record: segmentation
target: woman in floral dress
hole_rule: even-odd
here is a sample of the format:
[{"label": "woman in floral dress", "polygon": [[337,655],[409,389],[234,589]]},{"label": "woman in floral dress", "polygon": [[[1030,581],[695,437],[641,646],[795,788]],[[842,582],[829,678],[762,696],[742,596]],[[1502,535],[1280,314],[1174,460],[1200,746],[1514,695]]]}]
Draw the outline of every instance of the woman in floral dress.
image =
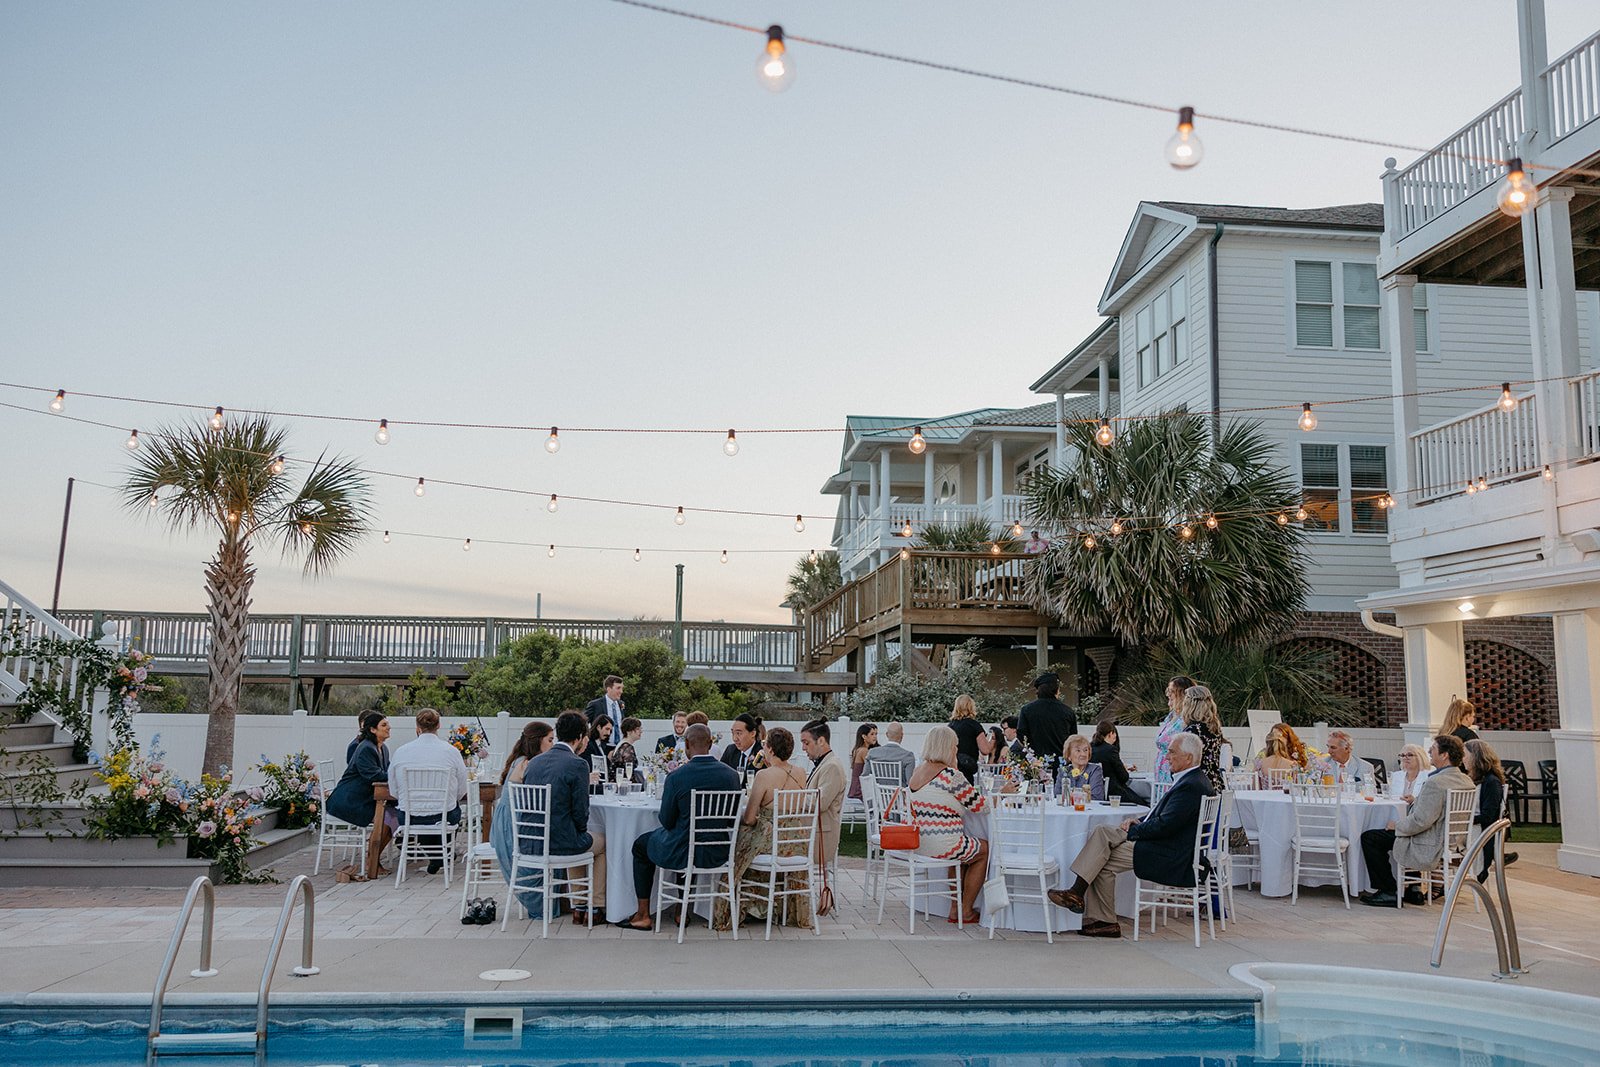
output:
[{"label": "woman in floral dress", "polygon": [[1186,730],[1182,715],[1182,701],[1185,692],[1194,685],[1193,680],[1185,676],[1178,676],[1169,680],[1165,693],[1169,712],[1159,727],[1155,740],[1156,758],[1153,770],[1153,781],[1160,783],[1170,783],[1173,777],[1168,756],[1168,749],[1172,740],[1176,735]]},{"label": "woman in floral dress", "polygon": [[[774,833],[773,818],[776,792],[780,790],[802,790],[806,788],[806,774],[788,762],[794,748],[793,734],[785,728],[775,727],[768,730],[765,745],[765,766],[754,774],[734,858],[734,880],[760,883],[759,897],[742,890],[740,896],[743,915],[756,920],[765,921],[767,908],[764,896],[768,879],[764,872],[749,873],[750,864],[758,854],[772,854]],[[788,925],[810,930],[813,923],[810,897],[797,895],[783,898],[784,918]],[[724,898],[715,902],[714,927],[719,930],[731,929],[729,905]],[[801,851],[786,843],[781,856],[803,855]],[[796,880],[784,888],[798,888],[798,881],[803,875],[785,874],[783,878]]]}]

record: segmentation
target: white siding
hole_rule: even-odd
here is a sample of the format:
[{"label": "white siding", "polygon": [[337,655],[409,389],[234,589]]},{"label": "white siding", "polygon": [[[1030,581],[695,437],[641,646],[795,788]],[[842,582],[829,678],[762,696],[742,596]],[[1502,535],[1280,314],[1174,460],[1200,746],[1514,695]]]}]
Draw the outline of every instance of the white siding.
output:
[{"label": "white siding", "polygon": [[[1160,273],[1147,280],[1119,311],[1119,378],[1121,413],[1133,416],[1171,410],[1182,406],[1199,411],[1210,410],[1209,337],[1207,267],[1205,248],[1202,244]],[[1155,293],[1173,283],[1181,274],[1186,280],[1188,295],[1188,343],[1179,364],[1148,385],[1140,387],[1135,319],[1137,311],[1148,304]]]}]

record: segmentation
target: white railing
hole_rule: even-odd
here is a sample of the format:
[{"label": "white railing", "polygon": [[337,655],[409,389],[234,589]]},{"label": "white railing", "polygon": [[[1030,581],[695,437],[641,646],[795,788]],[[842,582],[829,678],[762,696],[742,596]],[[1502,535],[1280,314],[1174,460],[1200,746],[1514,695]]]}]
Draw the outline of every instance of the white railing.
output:
[{"label": "white railing", "polygon": [[1444,142],[1397,175],[1398,202],[1394,205],[1400,217],[1386,220],[1390,233],[1398,237],[1408,235],[1498,180],[1504,170],[1503,161],[1517,154],[1516,146],[1525,129],[1521,89],[1513,91]]},{"label": "white railing", "polygon": [[1518,406],[1507,412],[1496,403],[1415,433],[1411,437],[1413,481],[1411,503],[1420,504],[1461,494],[1481,479],[1492,485],[1525,477],[1541,471],[1542,461],[1538,438],[1538,414],[1532,392],[1518,397]]},{"label": "white railing", "polygon": [[1571,382],[1573,401],[1571,410],[1575,411],[1578,458],[1588,458],[1600,456],[1600,371],[1590,373]]},{"label": "white railing", "polygon": [[[1002,494],[999,498],[999,522],[1007,526],[1020,522],[1026,522],[1025,507],[1025,498],[1018,494]],[[994,501],[991,497],[991,506]]]},{"label": "white railing", "polygon": [[29,645],[40,637],[52,637],[75,642],[80,636],[64,626],[43,609],[4,582],[0,580],[0,599],[4,600],[0,613],[0,632],[7,632],[11,638],[0,646],[0,696],[13,699],[21,695],[32,681],[40,678],[58,685],[61,679],[76,677],[78,664],[74,658],[64,661],[37,661],[19,654],[18,650]]},{"label": "white railing", "polygon": [[1552,144],[1600,117],[1600,32],[1551,63],[1542,74],[1549,104],[1550,126],[1548,142]]}]

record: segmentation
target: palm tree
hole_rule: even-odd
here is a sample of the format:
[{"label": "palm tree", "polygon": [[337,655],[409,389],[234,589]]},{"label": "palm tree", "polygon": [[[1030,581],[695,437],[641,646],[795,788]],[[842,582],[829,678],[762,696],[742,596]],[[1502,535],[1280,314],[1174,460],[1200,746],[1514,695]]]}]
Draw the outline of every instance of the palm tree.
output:
[{"label": "palm tree", "polygon": [[1241,646],[1267,642],[1292,628],[1307,591],[1303,531],[1292,519],[1302,500],[1298,486],[1274,460],[1273,447],[1252,423],[1228,423],[1214,441],[1206,419],[1185,412],[1134,421],[1109,447],[1096,443],[1093,425],[1076,424],[1067,433],[1078,460],[1063,472],[1043,471],[1026,488],[1028,507],[1038,524],[1053,533],[1052,545],[1028,570],[1029,595],[1038,607],[1085,631],[1110,630],[1127,644],[1170,649],[1185,657],[1213,644]]},{"label": "palm tree", "polygon": [[788,594],[784,604],[796,610],[810,608],[826,599],[843,585],[840,560],[838,552],[830,550],[810,556],[800,557],[787,579]]},{"label": "palm tree", "polygon": [[919,534],[919,547],[934,551],[960,553],[989,553],[998,545],[1001,552],[1012,553],[1019,551],[1021,546],[1007,526],[997,538],[989,519],[977,517],[950,524],[930,523],[923,527]]},{"label": "palm tree", "polygon": [[218,429],[209,424],[175,426],[140,439],[147,445],[136,454],[122,489],[124,506],[138,514],[158,513],[173,531],[215,531],[221,536],[217,552],[206,568],[205,579],[212,638],[208,658],[208,726],[202,771],[216,775],[233,763],[234,727],[245,663],[251,593],[255,572],[250,553],[257,538],[278,544],[286,558],[303,559],[306,576],[320,576],[351,551],[367,529],[371,491],[362,473],[347,460],[318,457],[297,488],[284,470],[286,432],[261,416],[226,421]]}]

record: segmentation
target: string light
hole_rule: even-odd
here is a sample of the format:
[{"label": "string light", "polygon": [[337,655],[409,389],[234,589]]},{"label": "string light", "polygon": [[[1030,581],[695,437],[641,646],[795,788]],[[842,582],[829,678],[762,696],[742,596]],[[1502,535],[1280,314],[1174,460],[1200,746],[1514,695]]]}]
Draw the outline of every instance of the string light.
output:
[{"label": "string light", "polygon": [[1536,190],[1525,174],[1522,159],[1513,156],[1506,164],[1506,176],[1502,180],[1496,192],[1496,205],[1502,213],[1513,218],[1517,218],[1524,214],[1533,204]]},{"label": "string light", "polygon": [[386,418],[381,418],[376,432],[373,438],[378,445],[387,445],[390,440],[390,433],[388,427],[388,423]]},{"label": "string light", "polygon": [[815,565],[818,561],[818,553],[814,548],[810,550],[808,557],[808,563]]},{"label": "string light", "polygon": [[1014,521],[1011,527],[1010,533],[1013,538],[1020,538],[1023,534],[1023,529],[1020,521]]},{"label": "string light", "polygon": [[1543,468],[1543,480],[1550,481],[1554,479],[1554,472],[1550,464],[1545,464]]},{"label": "string light", "polygon": [[220,431],[224,425],[224,410],[222,406],[217,406],[208,421],[210,426],[213,431]]},{"label": "string light", "polygon": [[725,564],[729,563],[729,557],[728,552],[725,548],[721,553],[720,559],[720,563]]},{"label": "string light", "polygon": [[913,536],[913,528],[908,518],[904,523],[900,532],[900,536],[903,538],[909,538]]},{"label": "string light", "polygon": [[1470,479],[1466,482],[1465,493],[1469,496],[1476,494],[1478,490],[1476,482]]},{"label": "string light", "polygon": [[552,426],[545,441],[544,446],[547,453],[552,454],[559,452],[561,446],[557,427]]},{"label": "string light", "polygon": [[383,532],[382,541],[386,544],[391,543],[391,538],[390,533],[387,529]]},{"label": "string light", "polygon": [[1193,539],[1194,533],[1192,526],[1186,522],[1180,527],[1179,534],[1181,540],[1188,541]]},{"label": "string light", "polygon": [[736,437],[735,429],[729,428],[723,447],[724,454],[732,458],[737,455],[740,447]]},{"label": "string light", "polygon": [[559,505],[557,494],[552,493],[549,498],[547,505],[547,510],[551,513],[557,512]]},{"label": "string light", "polygon": [[554,558],[556,554],[556,547],[553,543],[548,546],[547,556],[550,558]]},{"label": "string light", "polygon": [[686,516],[683,508],[681,505],[677,507],[674,519],[675,524],[681,526],[685,524],[686,520]]},{"label": "string light", "polygon": [[140,446],[139,435],[137,429],[132,429],[128,438],[124,446],[130,451],[136,451]]},{"label": "string light", "polygon": [[1114,520],[1110,526],[1110,532],[1113,537],[1121,535],[1124,529],[1123,523],[1119,520]]},{"label": "string light", "polygon": [[796,533],[803,533],[805,529],[805,525],[803,515],[797,513],[793,524],[793,528]]},{"label": "string light", "polygon": [[998,541],[991,543],[991,554],[998,555],[1003,551]]},{"label": "string light", "polygon": [[304,536],[310,536],[313,529],[312,524],[306,520],[301,520],[299,524],[299,531]]},{"label": "string light", "polygon": [[901,560],[908,560],[911,554],[909,547],[902,547],[899,554]]},{"label": "string light", "polygon": [[1204,147],[1200,140],[1194,133],[1194,108],[1187,106],[1179,108],[1179,116],[1176,131],[1166,143],[1164,153],[1167,160],[1174,169],[1185,170],[1195,167],[1204,157]]},{"label": "string light", "polygon": [[919,425],[914,427],[913,433],[908,442],[908,447],[911,452],[916,455],[923,454],[926,448],[926,440],[923,435],[921,426]]},{"label": "string light", "polygon": [[636,548],[633,553],[633,558],[635,562],[640,562],[642,557],[641,550]]},{"label": "string light", "polygon": [[767,28],[767,43],[758,61],[757,70],[761,84],[771,92],[778,93],[787,90],[793,83],[795,74],[792,60],[787,54],[782,26],[775,24]]},{"label": "string light", "polygon": [[1297,508],[1295,515],[1295,521],[1304,522],[1310,517],[1307,509],[1303,506]]},{"label": "string light", "polygon": [[1219,525],[1219,521],[1215,514],[1207,514],[1204,521],[1206,528],[1210,530],[1216,530]]},{"label": "string light", "polygon": [[152,492],[148,502],[149,507],[153,509],[158,507],[160,500],[159,496],[156,492]]},{"label": "string light", "polygon": [[472,547],[472,538],[466,538],[463,543],[462,548],[464,552],[470,552]]},{"label": "string light", "polygon": [[58,389],[55,395],[49,403],[49,410],[55,413],[60,413],[64,410],[66,393],[64,389]]},{"label": "string light", "polygon": [[284,472],[286,465],[286,456],[282,454],[278,454],[269,465],[269,470],[272,475],[280,475]]},{"label": "string light", "polygon": [[229,509],[226,515],[227,522],[231,525],[236,525],[240,519],[240,515],[237,510]]},{"label": "string light", "polygon": [[425,479],[419,476],[413,493],[419,498],[424,496],[426,491],[425,486]]},{"label": "string light", "polygon": [[1477,481],[1477,487],[1480,492],[1487,491],[1489,488],[1489,484],[1485,475],[1480,475]]},{"label": "string light", "polygon": [[1318,418],[1312,410],[1312,405],[1307,402],[1302,404],[1302,411],[1298,420],[1298,426],[1302,431],[1309,432],[1315,430],[1318,424]]},{"label": "string light", "polygon": [[1110,446],[1114,441],[1115,435],[1109,419],[1102,418],[1095,436],[1098,443],[1103,446]]},{"label": "string light", "polygon": [[1498,402],[1499,409],[1509,412],[1516,409],[1518,402],[1511,390],[1510,383],[1502,383],[1500,398]]},{"label": "string light", "polygon": [[1289,523],[1289,516],[1285,513],[1280,513],[1275,517],[1279,526],[1287,526]]},{"label": "string light", "polygon": [[1083,543],[1084,547],[1089,550],[1094,550],[1097,546],[1097,540],[1092,534],[1085,536]]}]

